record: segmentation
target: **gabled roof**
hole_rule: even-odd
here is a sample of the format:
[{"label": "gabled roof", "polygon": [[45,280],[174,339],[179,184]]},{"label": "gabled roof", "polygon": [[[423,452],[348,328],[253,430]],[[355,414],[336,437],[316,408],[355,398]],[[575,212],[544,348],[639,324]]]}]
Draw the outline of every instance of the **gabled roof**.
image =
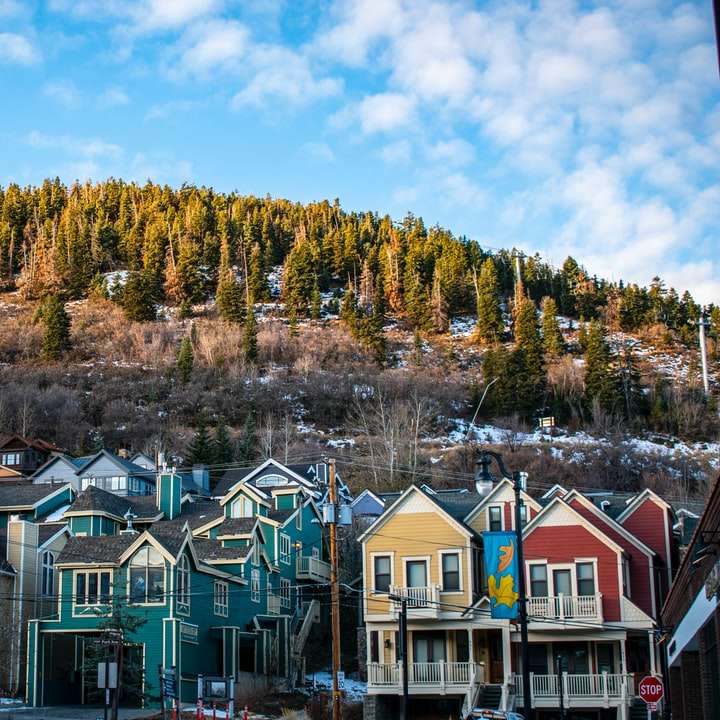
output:
[{"label": "gabled roof", "polygon": [[73,492],[70,483],[54,484],[27,484],[1,483],[0,488],[0,510],[32,510],[43,501],[60,492],[69,488]]},{"label": "gabled roof", "polygon": [[215,560],[236,560],[243,563],[252,551],[252,545],[237,547],[224,547],[219,541],[202,538],[194,538],[193,542],[198,558],[204,562],[211,562]]},{"label": "gabled roof", "polygon": [[40,523],[38,526],[38,550],[42,549],[44,545],[53,540],[59,535],[64,533],[71,537],[72,535],[67,525],[63,523]]},{"label": "gabled roof", "polygon": [[118,456],[105,449],[102,449],[88,460],[78,471],[78,475],[84,474],[97,460],[104,457],[117,466],[121,470],[129,475],[141,476],[148,480],[154,482],[155,478],[155,472],[135,464],[129,460]]},{"label": "gabled roof", "polygon": [[385,501],[368,488],[366,488],[349,504],[353,507],[366,497],[370,498],[383,508],[385,505]]},{"label": "gabled roof", "polygon": [[186,523],[192,531],[194,531],[215,520],[221,520],[224,516],[224,512],[218,501],[198,498],[181,504],[181,515],[171,520],[162,520],[158,522],[164,527],[168,527],[172,526],[183,527]]},{"label": "gabled roof", "polygon": [[439,501],[436,496],[430,494],[413,484],[408,487],[393,504],[368,527],[357,540],[361,542],[377,532],[394,514],[397,508],[413,493],[417,493],[434,505],[441,514],[447,520],[463,534],[469,537],[478,537],[478,533],[464,522],[463,518],[467,511],[467,506],[460,503],[456,504]]},{"label": "gabled roof", "polygon": [[125,551],[134,543],[138,536],[130,534],[122,534],[124,535],[71,537],[59,554],[55,564],[116,564]]},{"label": "gabled roof", "polygon": [[559,484],[556,483],[540,497],[544,500],[550,500],[554,498],[557,494],[564,496],[568,491],[563,487]]},{"label": "gabled roof", "polygon": [[[274,467],[277,471],[293,480],[298,484],[311,490],[317,491],[317,484],[311,480],[287,466],[271,458],[269,458],[259,466],[252,468],[244,468],[228,470],[215,488],[214,493],[217,496],[221,495],[226,496],[235,490],[241,483],[251,485],[257,490],[262,490],[253,483],[254,479],[260,477],[267,468]],[[268,496],[263,492],[266,498]]]},{"label": "gabled roof", "polygon": [[50,457],[47,461],[34,471],[31,477],[35,477],[46,471],[51,466],[58,463],[66,465],[75,475],[77,472],[88,459],[87,457],[81,458],[73,458],[67,454],[59,453]]},{"label": "gabled roof", "polygon": [[[523,528],[523,538],[527,538],[536,529],[548,521],[554,513],[563,513],[570,514],[574,523],[583,527],[596,538],[619,554],[624,554],[623,548],[619,545],[600,529],[584,517],[561,497],[556,497]],[[572,523],[564,522],[564,526]]]},{"label": "gabled roof", "polygon": [[665,510],[672,509],[670,505],[658,495],[648,488],[647,488],[628,502],[626,507],[617,518],[617,521],[622,524],[640,507],[645,500],[649,499],[657,505]]},{"label": "gabled roof", "polygon": [[0,449],[3,449],[12,443],[22,445],[28,448],[39,450],[45,452],[62,452],[61,448],[47,441],[41,439],[27,438],[17,434],[10,434],[12,435],[0,437]]},{"label": "gabled roof", "polygon": [[[513,483],[506,478],[503,478],[495,484],[490,492],[485,496],[478,499],[476,495],[475,500],[472,506],[464,518],[465,522],[469,523],[489,504],[502,492],[508,490],[514,492]],[[542,506],[525,491],[521,491],[521,496],[523,501],[537,512],[540,512]]]},{"label": "gabled roof", "polygon": [[222,536],[229,535],[250,535],[252,532],[256,524],[256,517],[250,518],[225,518],[221,524],[217,527],[218,531],[218,535]]}]

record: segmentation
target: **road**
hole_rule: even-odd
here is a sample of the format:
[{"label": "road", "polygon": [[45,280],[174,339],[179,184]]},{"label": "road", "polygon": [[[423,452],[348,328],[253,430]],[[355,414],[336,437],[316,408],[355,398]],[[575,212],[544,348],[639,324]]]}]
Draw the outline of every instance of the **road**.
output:
[{"label": "road", "polygon": [[[0,706],[0,720],[94,720],[103,718],[103,708],[72,707],[66,706],[42,708],[13,708],[6,706]],[[148,711],[133,709],[120,709],[119,714],[119,720],[134,720],[147,717]]]}]

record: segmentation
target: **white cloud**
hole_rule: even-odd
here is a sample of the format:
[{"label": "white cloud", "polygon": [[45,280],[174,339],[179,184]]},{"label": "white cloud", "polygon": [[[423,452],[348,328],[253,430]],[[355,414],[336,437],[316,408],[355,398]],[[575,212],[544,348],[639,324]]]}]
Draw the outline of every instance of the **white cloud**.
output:
[{"label": "white cloud", "polygon": [[180,44],[180,53],[177,61],[181,70],[202,74],[220,69],[230,70],[238,68],[238,61],[247,53],[249,41],[249,30],[243,25],[235,21],[213,20],[193,27],[183,38]]},{"label": "white cloud", "polygon": [[411,147],[409,142],[403,139],[387,144],[381,149],[380,154],[383,160],[387,163],[392,165],[399,164],[405,164],[411,161]]},{"label": "white cloud", "polygon": [[4,32],[0,32],[0,62],[6,62],[15,63],[23,65],[30,65],[36,63],[40,60],[40,53],[28,39],[22,35],[14,33]]},{"label": "white cloud", "polygon": [[454,173],[442,178],[439,184],[439,188],[446,203],[452,206],[456,206],[473,209],[477,209],[484,206],[487,201],[487,193],[466,176],[460,173]]},{"label": "white cloud", "polygon": [[43,87],[43,94],[50,99],[67,108],[73,108],[80,104],[81,97],[79,91],[72,81],[65,80],[47,82]]},{"label": "white cloud", "polygon": [[174,100],[166,102],[154,104],[147,111],[144,118],[146,121],[159,120],[185,113],[190,112],[201,107],[203,103],[193,100]]},{"label": "white cloud", "polygon": [[53,136],[36,131],[31,131],[25,140],[30,147],[41,150],[52,149],[60,150],[69,154],[75,154],[87,159],[101,158],[119,159],[123,154],[123,150],[119,145],[107,142],[98,138],[82,138],[66,135]]},{"label": "white cloud", "polygon": [[23,14],[26,8],[17,0],[0,0],[0,17],[4,17],[4,18],[17,16]]},{"label": "white cloud", "polygon": [[464,139],[458,138],[454,138],[449,140],[440,140],[428,149],[428,154],[430,158],[441,164],[458,165],[463,165],[471,163],[474,159],[475,155],[475,149],[473,145]]},{"label": "white cloud", "polygon": [[363,132],[370,133],[396,130],[405,126],[413,121],[416,104],[414,98],[398,93],[381,93],[365,97],[360,103],[358,109],[359,119]]},{"label": "white cloud", "polygon": [[130,99],[126,92],[120,88],[116,87],[109,88],[102,92],[98,98],[98,106],[105,109],[126,105],[130,103]]},{"label": "white cloud", "polygon": [[155,30],[180,27],[207,15],[219,9],[222,4],[217,0],[148,0],[140,3],[133,14],[138,27],[144,30]]},{"label": "white cloud", "polygon": [[328,143],[318,142],[307,142],[299,147],[299,154],[304,157],[313,160],[317,160],[325,162],[334,162],[334,154]]}]

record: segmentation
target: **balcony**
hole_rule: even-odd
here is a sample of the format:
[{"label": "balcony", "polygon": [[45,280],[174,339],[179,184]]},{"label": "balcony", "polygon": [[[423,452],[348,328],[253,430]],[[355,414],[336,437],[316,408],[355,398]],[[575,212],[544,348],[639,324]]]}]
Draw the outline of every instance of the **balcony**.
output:
[{"label": "balcony", "polygon": [[331,568],[330,564],[312,556],[305,556],[299,555],[296,561],[296,575],[298,580],[310,580],[320,582],[327,582],[330,578]]},{"label": "balcony", "polygon": [[406,600],[408,618],[416,619],[427,618],[435,619],[439,617],[441,608],[438,585],[424,587],[413,587],[391,586],[389,595],[394,598],[392,608],[393,614],[397,616],[401,608],[401,601]]},{"label": "balcony", "polygon": [[[562,681],[556,674],[548,675],[531,673],[532,707],[539,708],[557,708],[559,704],[561,682],[563,701],[565,708],[580,707],[615,707],[628,701],[634,694],[634,681],[631,675],[603,673],[599,674],[562,674]],[[519,706],[523,704],[523,684],[521,675],[514,675],[513,679]]]},{"label": "balcony", "polygon": [[528,621],[532,623],[534,619],[554,619],[561,622],[566,619],[583,619],[603,623],[602,598],[601,594],[579,596],[561,595],[556,596],[544,597],[528,597],[527,604]]},{"label": "balcony", "polygon": [[278,595],[271,593],[267,593],[267,614],[277,615],[281,614],[281,604],[282,598]]},{"label": "balcony", "polygon": [[[471,662],[429,662],[408,664],[408,688],[411,694],[465,694],[472,683],[483,683],[483,665]],[[402,663],[368,663],[368,691],[372,694],[398,694],[402,688]]]}]

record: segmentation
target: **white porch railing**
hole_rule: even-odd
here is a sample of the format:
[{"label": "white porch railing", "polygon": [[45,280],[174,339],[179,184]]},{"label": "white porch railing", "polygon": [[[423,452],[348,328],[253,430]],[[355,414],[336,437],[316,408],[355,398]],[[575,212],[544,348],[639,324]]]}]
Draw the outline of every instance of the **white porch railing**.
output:
[{"label": "white porch railing", "polygon": [[408,613],[409,617],[437,617],[440,613],[440,607],[439,586],[437,585],[422,587],[414,587],[390,586],[390,595],[394,597],[394,611],[399,612],[402,599],[406,600]]},{"label": "white porch railing", "polygon": [[580,596],[560,595],[556,596],[544,597],[528,597],[527,602],[527,610],[530,622],[535,618],[548,618],[562,620],[568,618],[580,618],[597,620],[601,622],[603,618],[602,607],[602,594]]},{"label": "white porch railing", "polygon": [[282,598],[278,595],[271,593],[267,593],[267,612],[270,614],[279,615],[281,612],[281,604]]},{"label": "white porch railing", "polygon": [[[417,690],[428,689],[442,692],[449,689],[465,692],[471,684],[483,681],[481,664],[472,662],[428,662],[408,664],[408,688]],[[368,663],[368,687],[378,689],[399,689],[402,685],[402,663]]]},{"label": "white porch railing", "polygon": [[296,561],[296,572],[298,579],[304,579],[324,582],[330,579],[331,568],[330,564],[317,558],[310,556],[305,556],[299,555]]},{"label": "white porch railing", "polygon": [[[532,706],[542,706],[548,703],[557,703],[560,696],[560,685],[562,681],[562,694],[568,706],[575,700],[596,705],[609,705],[610,701],[626,700],[634,695],[634,683],[632,675],[626,675],[609,673],[593,674],[573,674],[563,673],[560,679],[557,674],[531,674]],[[513,679],[519,700],[522,705],[523,693],[523,684],[521,675],[515,675]]]}]

